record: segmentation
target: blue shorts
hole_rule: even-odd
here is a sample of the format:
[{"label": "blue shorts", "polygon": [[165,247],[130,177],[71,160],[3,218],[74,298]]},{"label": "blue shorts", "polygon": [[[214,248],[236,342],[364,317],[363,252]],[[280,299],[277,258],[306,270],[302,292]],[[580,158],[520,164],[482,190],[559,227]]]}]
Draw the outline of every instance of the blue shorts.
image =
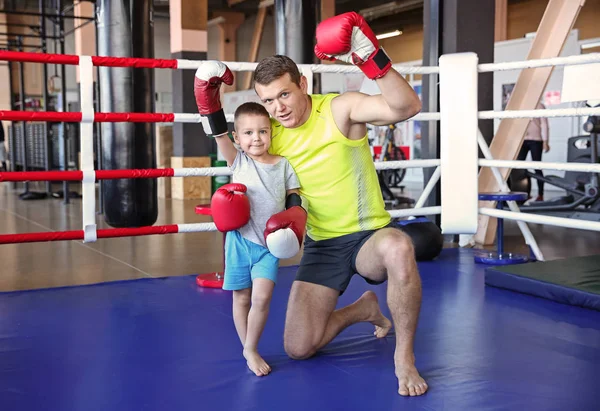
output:
[{"label": "blue shorts", "polygon": [[276,283],[277,274],[279,266],[279,260],[271,254],[267,248],[243,238],[241,234],[237,231],[231,231],[226,233],[225,247],[225,268],[223,290],[240,290],[252,287],[252,280],[259,278],[263,278],[271,280]]}]

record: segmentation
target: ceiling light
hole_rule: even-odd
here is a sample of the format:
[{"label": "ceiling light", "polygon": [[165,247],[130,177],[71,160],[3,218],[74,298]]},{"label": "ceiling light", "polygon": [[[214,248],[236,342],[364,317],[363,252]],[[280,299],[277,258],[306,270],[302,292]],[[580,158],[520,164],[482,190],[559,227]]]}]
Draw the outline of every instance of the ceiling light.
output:
[{"label": "ceiling light", "polygon": [[402,34],[402,31],[398,30],[393,31],[377,35],[376,36],[377,39],[383,39],[397,36]]},{"label": "ceiling light", "polygon": [[600,47],[600,41],[593,41],[595,42],[590,42],[581,44],[581,49],[586,49]]}]

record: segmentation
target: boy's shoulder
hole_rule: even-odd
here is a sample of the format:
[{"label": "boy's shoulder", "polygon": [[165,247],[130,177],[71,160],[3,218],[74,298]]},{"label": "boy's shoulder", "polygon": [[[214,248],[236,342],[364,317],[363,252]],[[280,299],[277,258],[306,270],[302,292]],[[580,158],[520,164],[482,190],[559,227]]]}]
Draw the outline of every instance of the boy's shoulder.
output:
[{"label": "boy's shoulder", "polygon": [[277,159],[279,160],[276,162],[282,162],[280,161],[287,162],[289,161],[283,156],[274,154],[272,156],[276,158]]},{"label": "boy's shoulder", "polygon": [[274,155],[278,160],[276,164],[280,165],[283,168],[287,170],[289,167],[289,169],[293,169],[290,162],[289,161],[286,157],[279,155]]},{"label": "boy's shoulder", "polygon": [[237,152],[236,156],[233,161],[231,165],[229,166],[230,170],[234,171],[238,170],[241,166],[248,164],[248,160],[251,160],[243,151],[238,149]]}]

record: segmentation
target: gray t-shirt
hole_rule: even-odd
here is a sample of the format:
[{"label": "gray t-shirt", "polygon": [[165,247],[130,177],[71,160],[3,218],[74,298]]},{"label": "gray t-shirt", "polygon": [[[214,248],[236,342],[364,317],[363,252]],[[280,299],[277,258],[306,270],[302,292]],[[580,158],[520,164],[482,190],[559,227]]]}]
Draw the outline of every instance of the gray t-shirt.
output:
[{"label": "gray t-shirt", "polygon": [[233,174],[231,182],[242,183],[247,187],[247,194],[250,205],[250,221],[244,226],[238,230],[242,236],[248,240],[266,247],[264,239],[264,231],[268,220],[272,215],[285,210],[286,190],[300,188],[299,181],[292,167],[283,156],[277,164],[267,164],[255,161],[244,153],[239,150],[230,168]]}]

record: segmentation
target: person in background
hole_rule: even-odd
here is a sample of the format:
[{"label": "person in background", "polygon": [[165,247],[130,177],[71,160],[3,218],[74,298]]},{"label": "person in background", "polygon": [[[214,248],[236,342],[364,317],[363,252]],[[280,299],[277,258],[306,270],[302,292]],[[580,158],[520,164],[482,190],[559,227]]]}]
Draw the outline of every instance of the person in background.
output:
[{"label": "person in background", "polygon": [[[526,159],[528,153],[530,152],[533,161],[541,161],[542,155],[542,150],[545,154],[550,150],[549,141],[549,133],[548,118],[535,118],[530,121],[527,129],[523,144],[519,153],[517,159],[521,161]],[[537,179],[538,195],[534,201],[544,201],[544,182]],[[536,109],[545,109],[546,107],[542,103],[538,103]],[[543,177],[543,173],[540,169],[535,170],[536,175]]]},{"label": "person in background", "polygon": [[0,163],[1,167],[0,171],[8,171],[6,166],[7,154],[5,144],[5,134],[3,125],[1,121],[0,122]]}]

